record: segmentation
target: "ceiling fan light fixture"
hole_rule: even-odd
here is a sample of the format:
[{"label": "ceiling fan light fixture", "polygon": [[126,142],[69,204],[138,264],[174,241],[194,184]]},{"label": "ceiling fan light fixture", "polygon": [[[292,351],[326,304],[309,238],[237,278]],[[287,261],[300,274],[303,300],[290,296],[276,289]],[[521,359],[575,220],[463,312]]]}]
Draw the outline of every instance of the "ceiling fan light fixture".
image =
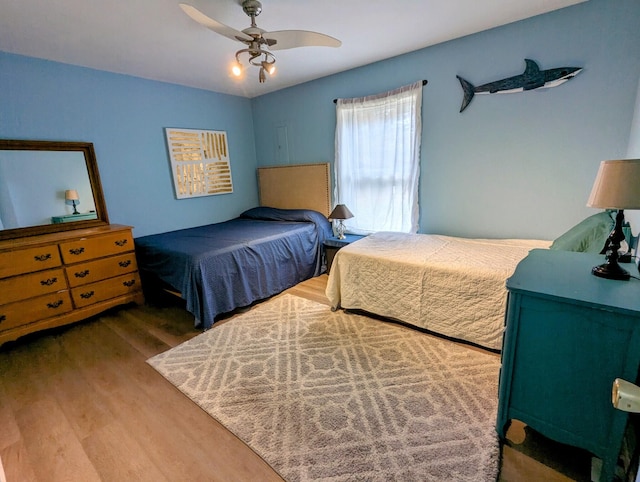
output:
[{"label": "ceiling fan light fixture", "polygon": [[320,46],[329,47],[339,47],[342,43],[337,39],[321,33],[299,30],[283,30],[270,33],[258,27],[256,23],[256,17],[262,12],[262,3],[258,0],[243,0],[241,4],[244,11],[251,19],[251,26],[241,31],[234,29],[207,16],[191,5],[184,3],[179,3],[182,10],[195,21],[211,30],[232,40],[242,42],[246,47],[235,53],[236,63],[232,67],[233,76],[239,77],[243,75],[245,68],[240,58],[246,53],[245,63],[259,68],[259,79],[260,83],[266,82],[266,74],[275,75],[275,56],[267,49],[282,50],[300,47]]},{"label": "ceiling fan light fixture", "polygon": [[247,64],[260,67],[259,74],[259,82],[263,84],[266,80],[266,73],[273,75],[275,72],[275,64],[276,60],[274,55],[270,51],[263,49],[261,44],[256,41],[250,43],[248,48],[242,49],[235,53],[236,62],[231,70],[236,76],[240,76],[240,73],[236,74],[236,70],[241,73],[244,69],[241,59],[243,55],[246,55],[245,60]]},{"label": "ceiling fan light fixture", "polygon": [[274,75],[276,70],[275,63],[275,58],[272,62],[264,61],[262,63],[262,68],[271,75]]}]

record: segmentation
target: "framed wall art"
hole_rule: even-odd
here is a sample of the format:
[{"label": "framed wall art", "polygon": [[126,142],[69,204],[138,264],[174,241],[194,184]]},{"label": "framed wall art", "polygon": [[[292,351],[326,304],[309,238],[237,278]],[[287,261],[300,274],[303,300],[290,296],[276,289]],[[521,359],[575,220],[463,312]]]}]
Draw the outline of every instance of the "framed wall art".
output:
[{"label": "framed wall art", "polygon": [[196,130],[190,129],[166,128],[165,131],[170,158],[176,198],[180,199],[221,194],[233,193],[233,188],[226,131]]}]

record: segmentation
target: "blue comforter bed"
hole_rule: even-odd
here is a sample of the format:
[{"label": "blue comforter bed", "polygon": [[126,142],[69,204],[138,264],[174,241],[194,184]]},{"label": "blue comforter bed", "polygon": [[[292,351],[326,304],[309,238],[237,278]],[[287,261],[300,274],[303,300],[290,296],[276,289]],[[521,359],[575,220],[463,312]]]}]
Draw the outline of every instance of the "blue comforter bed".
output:
[{"label": "blue comforter bed", "polygon": [[207,329],[211,327],[217,315],[228,312],[276,294],[302,281],[321,274],[324,269],[322,251],[323,240],[332,235],[330,222],[319,212],[308,210],[292,210],[258,207],[244,212],[238,218],[214,224],[136,238],[135,243],[139,266],[143,273],[150,273],[179,292],[186,301],[186,309],[196,317],[196,327]]}]

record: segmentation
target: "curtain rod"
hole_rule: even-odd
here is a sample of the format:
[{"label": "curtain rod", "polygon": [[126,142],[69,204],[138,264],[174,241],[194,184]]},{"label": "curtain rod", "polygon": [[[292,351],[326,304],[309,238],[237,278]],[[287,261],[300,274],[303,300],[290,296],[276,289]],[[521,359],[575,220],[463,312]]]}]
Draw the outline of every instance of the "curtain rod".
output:
[{"label": "curtain rod", "polygon": [[[429,80],[422,80],[422,85],[424,85],[422,86],[427,85],[428,81]],[[333,103],[337,103],[337,100],[339,99],[333,99]]]}]

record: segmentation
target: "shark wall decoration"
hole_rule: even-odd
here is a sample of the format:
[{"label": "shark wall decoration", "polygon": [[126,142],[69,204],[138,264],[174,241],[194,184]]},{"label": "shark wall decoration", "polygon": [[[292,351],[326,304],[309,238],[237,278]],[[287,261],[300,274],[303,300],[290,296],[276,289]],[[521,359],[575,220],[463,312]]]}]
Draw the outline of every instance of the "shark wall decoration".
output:
[{"label": "shark wall decoration", "polygon": [[460,112],[465,110],[473,98],[475,94],[514,93],[537,89],[556,87],[571,79],[583,70],[581,67],[563,67],[546,70],[541,70],[536,62],[529,59],[525,59],[526,67],[524,73],[519,75],[488,83],[477,87],[461,77],[456,76],[460,82],[464,93],[464,97],[461,105]]}]

